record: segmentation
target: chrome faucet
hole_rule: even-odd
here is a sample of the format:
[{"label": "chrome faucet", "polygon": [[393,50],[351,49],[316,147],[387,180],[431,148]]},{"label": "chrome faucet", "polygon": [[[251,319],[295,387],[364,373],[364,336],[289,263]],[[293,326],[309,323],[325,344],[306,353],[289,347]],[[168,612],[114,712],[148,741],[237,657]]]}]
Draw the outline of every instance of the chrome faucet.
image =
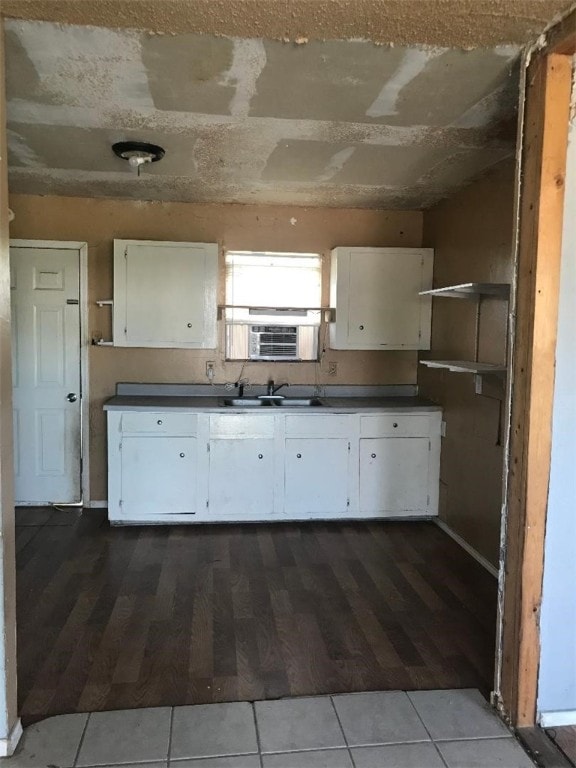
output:
[{"label": "chrome faucet", "polygon": [[279,385],[275,386],[274,381],[270,379],[267,384],[267,395],[260,395],[259,399],[269,400],[267,399],[284,399],[284,395],[279,395],[275,394],[284,386],[289,386],[289,383],[283,383]]},{"label": "chrome faucet", "polygon": [[285,386],[289,386],[290,385],[286,382],[276,386],[275,385],[273,380],[269,380],[268,384],[267,385],[267,395],[270,396],[274,396],[276,392],[278,392],[281,388]]}]

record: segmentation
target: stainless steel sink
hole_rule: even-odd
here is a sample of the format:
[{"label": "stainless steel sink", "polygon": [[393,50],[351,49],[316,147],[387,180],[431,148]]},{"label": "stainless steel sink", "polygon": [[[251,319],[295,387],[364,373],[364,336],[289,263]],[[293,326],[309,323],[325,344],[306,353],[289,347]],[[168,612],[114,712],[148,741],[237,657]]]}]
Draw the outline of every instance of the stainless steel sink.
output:
[{"label": "stainless steel sink", "polygon": [[247,408],[258,407],[281,407],[285,408],[296,407],[315,407],[322,406],[322,402],[317,398],[275,398],[265,399],[249,397],[243,397],[241,398],[223,398],[223,405],[229,407],[243,407]]}]

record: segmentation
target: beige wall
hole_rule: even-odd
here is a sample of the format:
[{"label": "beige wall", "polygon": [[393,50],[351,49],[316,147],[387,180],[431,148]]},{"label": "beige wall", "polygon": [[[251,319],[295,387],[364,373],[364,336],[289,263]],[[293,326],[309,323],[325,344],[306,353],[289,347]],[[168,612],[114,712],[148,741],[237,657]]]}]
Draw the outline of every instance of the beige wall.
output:
[{"label": "beige wall", "polygon": [[[9,233],[6,154],[6,116],[4,94],[4,59],[2,22],[0,18],[0,742],[8,739],[17,719],[16,682],[16,637],[15,586],[16,578],[13,486],[12,417],[11,338],[9,256],[8,241]],[[3,744],[4,751],[8,745]]]},{"label": "beige wall", "polygon": [[[324,255],[324,304],[328,305],[329,250],[336,245],[395,246],[417,247],[422,244],[423,214],[415,211],[390,211],[325,209],[177,203],[155,203],[119,200],[25,196],[14,195],[9,200],[17,216],[10,231],[13,238],[87,241],[89,248],[89,334],[111,336],[110,310],[96,307],[95,300],[112,298],[112,240],[117,238],[210,242],[218,242],[223,248],[320,252]],[[90,445],[91,499],[106,499],[105,424],[102,408],[103,401],[112,395],[116,381],[170,382],[205,382],[205,360],[215,360],[216,382],[234,381],[240,372],[241,363],[224,363],[222,351],[165,350],[90,347]],[[340,383],[407,384],[416,382],[417,356],[415,352],[343,352],[328,352],[322,366],[315,363],[254,363],[246,366],[243,374],[256,383],[265,383],[269,378],[294,383]],[[338,376],[327,376],[328,361],[337,361]],[[224,303],[223,284],[222,279],[220,301]]]},{"label": "beige wall", "polygon": [[[447,435],[442,442],[440,501],[440,517],[457,533],[495,566],[498,561],[501,508],[501,487],[503,468],[504,388],[487,382],[489,396],[475,395],[473,375],[426,369],[421,365],[418,376],[421,393],[443,404]],[[512,256],[514,169],[512,164],[506,163],[481,180],[425,213],[424,245],[435,247],[434,287],[467,282],[511,282],[513,269]],[[441,298],[434,300],[431,358],[475,360],[476,301]],[[478,343],[478,359],[485,362],[504,363],[506,359],[507,302],[500,299],[484,299],[481,306]]]}]

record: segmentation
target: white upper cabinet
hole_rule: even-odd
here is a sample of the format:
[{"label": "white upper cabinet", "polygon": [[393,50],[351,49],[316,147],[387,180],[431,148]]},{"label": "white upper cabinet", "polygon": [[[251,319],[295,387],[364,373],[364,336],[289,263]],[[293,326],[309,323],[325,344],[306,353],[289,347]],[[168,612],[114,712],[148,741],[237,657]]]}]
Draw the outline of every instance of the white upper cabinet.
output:
[{"label": "white upper cabinet", "polygon": [[433,272],[433,249],[421,248],[381,248],[339,247],[332,250],[331,267],[331,305],[336,311],[336,317],[330,328],[330,346],[334,349],[430,349],[431,312],[431,300],[429,296],[420,296],[419,292],[431,288]]},{"label": "white upper cabinet", "polygon": [[114,346],[188,348],[215,348],[217,344],[216,326],[217,302],[218,244],[122,240],[114,240],[114,287],[113,340]]}]

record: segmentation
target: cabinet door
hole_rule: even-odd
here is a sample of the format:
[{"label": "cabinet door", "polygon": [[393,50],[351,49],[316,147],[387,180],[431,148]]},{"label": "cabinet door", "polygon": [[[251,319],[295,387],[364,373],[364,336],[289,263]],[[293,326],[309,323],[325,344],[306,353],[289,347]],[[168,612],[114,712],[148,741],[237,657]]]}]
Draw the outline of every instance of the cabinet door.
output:
[{"label": "cabinet door", "polygon": [[216,346],[216,308],[217,246],[212,244],[172,243],[139,241],[115,241],[114,278],[114,344],[123,346],[212,348]]},{"label": "cabinet door", "polygon": [[138,519],[152,516],[157,517],[173,514],[192,514],[196,512],[196,488],[197,440],[192,437],[157,437],[153,436],[139,437],[122,437],[120,454],[121,466],[121,506],[122,514],[129,518]]},{"label": "cabinet door", "polygon": [[337,249],[332,260],[337,262],[335,291],[332,300],[336,302],[336,328],[332,331],[331,344],[334,348],[367,349],[428,349],[430,345],[430,328],[431,298],[419,296],[419,292],[431,288],[432,274],[432,253],[431,249],[354,248],[350,249]]},{"label": "cabinet door", "polygon": [[262,519],[274,513],[274,440],[270,438],[238,439],[210,439],[209,470],[209,512],[214,518],[223,517],[240,520],[249,518]]},{"label": "cabinet door", "polygon": [[428,468],[430,452],[430,441],[426,438],[366,438],[360,440],[360,512],[376,516],[380,514],[384,516],[427,514],[428,502]]},{"label": "cabinet door", "polygon": [[285,440],[285,500],[284,511],[286,515],[340,514],[347,513],[349,506],[349,443],[347,439],[335,438],[294,438]]}]

